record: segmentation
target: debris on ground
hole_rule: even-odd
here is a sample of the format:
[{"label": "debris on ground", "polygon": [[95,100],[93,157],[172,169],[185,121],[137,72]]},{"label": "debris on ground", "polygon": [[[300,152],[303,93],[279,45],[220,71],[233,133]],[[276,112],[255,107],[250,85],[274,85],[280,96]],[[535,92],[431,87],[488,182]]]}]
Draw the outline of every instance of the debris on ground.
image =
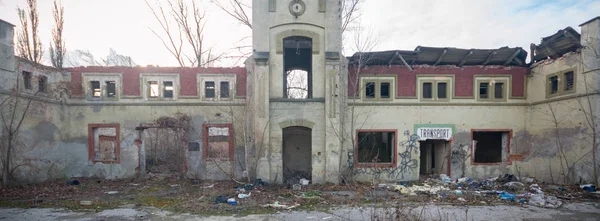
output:
[{"label": "debris on ground", "polygon": [[262,206],[265,207],[269,207],[277,209],[292,209],[300,206],[300,204],[295,204],[290,206],[281,204],[278,203],[280,202],[275,202],[272,204],[267,204]]},{"label": "debris on ground", "polygon": [[104,192],[109,195],[114,195],[119,193],[119,191],[107,191],[109,192]]}]

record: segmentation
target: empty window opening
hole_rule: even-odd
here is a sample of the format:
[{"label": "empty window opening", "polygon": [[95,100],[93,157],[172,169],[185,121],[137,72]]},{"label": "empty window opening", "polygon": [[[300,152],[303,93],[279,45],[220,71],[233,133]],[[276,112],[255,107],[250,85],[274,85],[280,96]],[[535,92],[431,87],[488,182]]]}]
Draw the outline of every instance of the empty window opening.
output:
[{"label": "empty window opening", "polygon": [[295,69],[287,72],[286,80],[287,84],[287,98],[292,99],[304,99],[308,98],[308,72],[303,70]]},{"label": "empty window opening", "polygon": [[423,88],[422,90],[423,98],[427,99],[431,99],[433,95],[432,88],[433,90],[432,83],[428,82],[424,82],[426,83],[423,83]]},{"label": "empty window opening", "polygon": [[569,91],[574,89],[574,74],[572,71],[564,74],[565,78],[565,91]]},{"label": "empty window opening", "polygon": [[109,125],[89,124],[88,127],[88,148],[90,161],[94,162],[113,163],[119,163],[119,132],[118,125]]},{"label": "empty window opening", "polygon": [[497,82],[495,83],[494,84],[494,98],[498,99],[502,99],[504,98],[503,94],[504,90],[504,83]]},{"label": "empty window opening", "polygon": [[389,82],[385,82],[380,84],[380,98],[390,98],[390,84]]},{"label": "empty window opening", "polygon": [[106,91],[107,97],[116,97],[116,82],[114,81],[106,81]]},{"label": "empty window opening", "polygon": [[549,78],[550,82],[550,94],[554,94],[558,92],[558,87],[559,89],[558,82],[558,76],[553,76]]},{"label": "empty window opening", "polygon": [[230,96],[230,86],[229,82],[225,81],[221,82],[220,83],[220,97],[223,98],[229,98]]},{"label": "empty window opening", "polygon": [[31,72],[23,71],[23,77],[24,85],[25,89],[32,89],[31,78],[32,78],[32,74]]},{"label": "empty window opening", "polygon": [[42,92],[46,92],[47,88],[46,89],[47,85],[47,77],[45,76],[40,76],[38,82],[38,91]]},{"label": "empty window opening", "polygon": [[375,82],[366,82],[365,87],[365,97],[368,98],[375,98]]},{"label": "empty window opening", "polygon": [[447,155],[449,151],[450,142],[445,140],[433,140],[429,139],[427,140],[419,142],[419,146],[420,152],[419,151],[420,159],[420,174],[448,174],[449,172],[448,160]]},{"label": "empty window opening", "polygon": [[394,153],[394,139],[395,135],[394,132],[358,132],[357,139],[358,143],[357,156],[358,163],[369,163],[373,164],[382,163],[393,163]]},{"label": "empty window opening", "polygon": [[91,81],[91,92],[93,97],[101,97],[102,94],[101,89],[100,82],[98,81]]},{"label": "empty window opening", "polygon": [[205,133],[207,133],[206,154],[206,159],[218,160],[227,161],[232,160],[232,144],[230,126],[208,126]]},{"label": "empty window opening", "polygon": [[169,81],[164,81],[166,82],[163,82],[164,89],[163,94],[164,92],[163,97],[168,98],[173,98],[174,91],[173,82]]},{"label": "empty window opening", "polygon": [[437,98],[442,99],[448,98],[447,97],[447,83],[443,82],[439,83],[437,83]]},{"label": "empty window opening", "polygon": [[485,99],[489,98],[489,92],[488,87],[489,89],[489,83],[487,82],[483,83],[480,83],[479,88],[479,98]]},{"label": "empty window opening", "polygon": [[149,93],[150,97],[155,98],[159,96],[159,85],[157,81],[150,81],[148,82],[149,86]]},{"label": "empty window opening", "polygon": [[283,86],[284,84],[283,97],[290,99],[303,99],[312,98],[312,39],[306,37],[292,36],[283,39],[283,49],[284,69]]},{"label": "empty window opening", "polygon": [[478,131],[473,132],[474,158],[474,163],[498,163],[502,162],[502,154],[504,149],[507,148],[508,142],[508,132],[500,132]]},{"label": "empty window opening", "polygon": [[206,81],[205,84],[205,97],[208,98],[214,98],[215,96],[215,82],[213,81]]}]

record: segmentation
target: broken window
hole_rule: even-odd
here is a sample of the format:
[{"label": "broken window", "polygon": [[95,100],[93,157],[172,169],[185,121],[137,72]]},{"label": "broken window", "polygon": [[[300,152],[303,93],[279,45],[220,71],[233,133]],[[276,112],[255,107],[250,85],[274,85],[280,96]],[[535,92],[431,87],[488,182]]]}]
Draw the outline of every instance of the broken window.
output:
[{"label": "broken window", "polygon": [[571,70],[570,72],[566,72],[564,75],[565,83],[565,91],[569,91],[574,89],[574,74]]},{"label": "broken window", "polygon": [[22,72],[24,84],[25,89],[32,89],[31,78],[32,78],[32,74],[31,72],[23,71],[23,74]]},{"label": "broken window", "polygon": [[206,144],[206,150],[205,157],[206,159],[221,160],[232,160],[232,154],[233,148],[231,138],[232,138],[231,125],[211,125],[205,126]]},{"label": "broken window", "polygon": [[553,76],[549,78],[550,84],[550,94],[555,94],[557,93],[559,88],[558,83],[558,76]]},{"label": "broken window", "polygon": [[494,83],[494,98],[497,99],[502,99],[504,98],[503,93],[504,95],[504,83],[499,82],[495,82],[497,83]]},{"label": "broken window", "polygon": [[308,98],[308,72],[303,70],[296,69],[288,71],[286,79],[287,84],[286,88],[288,97],[286,98],[293,99],[304,99]]},{"label": "broken window", "polygon": [[150,81],[148,82],[149,86],[149,95],[152,99],[153,98],[159,97],[159,85],[157,81]]},{"label": "broken window", "polygon": [[119,125],[115,124],[90,124],[88,127],[88,148],[90,160],[93,162],[114,163],[119,163]]},{"label": "broken window", "polygon": [[40,76],[38,80],[38,91],[41,92],[46,92],[47,88],[47,77],[45,76]]},{"label": "broken window", "polygon": [[428,99],[432,99],[433,97],[433,90],[432,83],[430,82],[425,82],[424,84],[423,82],[422,94],[423,98]]},{"label": "broken window", "polygon": [[484,99],[485,99],[489,98],[489,89],[488,91],[489,84],[488,82],[484,82],[479,84],[479,98]]},{"label": "broken window", "polygon": [[208,98],[214,98],[215,96],[215,82],[213,81],[206,81],[205,84],[205,97]]},{"label": "broken window", "polygon": [[386,131],[378,132],[370,131],[366,132],[359,131],[357,135],[357,163],[365,163],[376,164],[387,163],[389,164],[394,162],[394,158],[395,156],[394,151],[395,137],[395,133]]},{"label": "broken window", "polygon": [[92,81],[90,82],[91,88],[91,92],[93,97],[101,97],[102,94],[101,89],[100,82],[98,81]]},{"label": "broken window", "polygon": [[220,97],[223,98],[228,98],[230,97],[229,82],[225,81],[221,81],[223,82],[220,82]]},{"label": "broken window", "polygon": [[442,99],[448,98],[447,97],[447,83],[445,82],[439,82],[441,83],[437,83],[437,98]]},{"label": "broken window", "polygon": [[496,131],[474,131],[472,137],[473,135],[474,147],[474,163],[498,163],[502,162],[502,155],[503,151],[507,148],[509,142],[508,141],[509,132],[503,131],[498,132]]},{"label": "broken window", "polygon": [[107,97],[116,97],[116,82],[114,81],[106,81],[106,91]]},{"label": "broken window", "polygon": [[388,82],[384,82],[380,84],[380,98],[390,98],[390,85],[392,85]]},{"label": "broken window", "polygon": [[173,82],[169,81],[164,81],[163,84],[164,88],[163,95],[164,98],[173,98],[174,91]]},{"label": "broken window", "polygon": [[367,82],[365,85],[365,97],[368,98],[375,98],[375,82]]}]

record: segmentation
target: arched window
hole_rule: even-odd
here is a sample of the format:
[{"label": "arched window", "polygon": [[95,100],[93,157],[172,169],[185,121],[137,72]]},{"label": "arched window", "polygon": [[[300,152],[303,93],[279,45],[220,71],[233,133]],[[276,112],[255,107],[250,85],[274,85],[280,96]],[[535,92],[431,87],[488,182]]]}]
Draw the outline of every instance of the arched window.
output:
[{"label": "arched window", "polygon": [[284,75],[283,79],[284,91],[284,98],[291,99],[305,99],[312,98],[312,39],[306,37],[292,36],[283,39],[284,59]]}]

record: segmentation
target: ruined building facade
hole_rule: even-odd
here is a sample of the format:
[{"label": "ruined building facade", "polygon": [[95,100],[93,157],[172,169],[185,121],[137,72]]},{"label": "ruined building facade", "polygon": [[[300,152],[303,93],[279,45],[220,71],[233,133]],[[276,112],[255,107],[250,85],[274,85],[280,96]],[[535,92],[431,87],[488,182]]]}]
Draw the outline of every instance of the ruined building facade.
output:
[{"label": "ruined building facade", "polygon": [[0,21],[0,97],[23,101],[17,108],[21,112],[29,99],[33,100],[27,112],[13,159],[13,178],[23,182],[36,182],[48,179],[75,177],[125,178],[149,174],[179,174],[191,179],[234,179],[258,178],[275,183],[294,182],[301,177],[309,179],[314,183],[337,183],[353,180],[405,181],[418,179],[419,175],[446,174],[453,178],[497,176],[508,173],[556,182],[567,180],[593,180],[592,147],[594,143],[596,118],[600,116],[598,93],[600,62],[600,16],[582,24],[580,33],[569,26],[531,46],[531,55],[521,48],[473,49],[418,47],[414,50],[359,52],[347,57],[341,55],[342,37],[339,1],[253,0],[253,54],[245,61],[245,67],[216,68],[122,67],[77,67],[60,70],[31,63],[14,56],[13,25]]}]

